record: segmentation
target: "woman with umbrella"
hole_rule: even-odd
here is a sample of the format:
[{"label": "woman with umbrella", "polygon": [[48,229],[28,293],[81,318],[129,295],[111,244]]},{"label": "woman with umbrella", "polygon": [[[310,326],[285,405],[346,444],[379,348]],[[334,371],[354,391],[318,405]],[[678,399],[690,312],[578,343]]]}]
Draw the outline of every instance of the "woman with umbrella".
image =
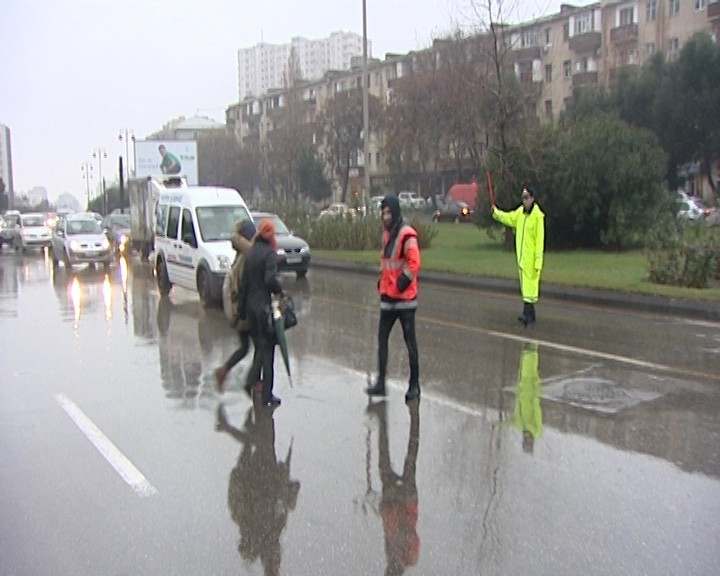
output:
[{"label": "woman with umbrella", "polygon": [[247,319],[254,346],[254,354],[253,363],[247,377],[246,389],[258,383],[262,382],[262,405],[276,406],[281,403],[280,399],[273,395],[274,375],[274,356],[276,341],[271,315],[272,294],[282,294],[282,288],[277,271],[276,258],[277,245],[274,224],[270,219],[264,219],[260,224],[252,246],[247,256],[243,273],[243,283],[245,288],[239,317]]}]

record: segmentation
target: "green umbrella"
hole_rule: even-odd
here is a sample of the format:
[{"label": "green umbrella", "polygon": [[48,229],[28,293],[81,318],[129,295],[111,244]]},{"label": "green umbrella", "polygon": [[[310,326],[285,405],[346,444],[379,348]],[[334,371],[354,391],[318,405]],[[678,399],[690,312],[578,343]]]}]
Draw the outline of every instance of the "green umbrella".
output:
[{"label": "green umbrella", "polygon": [[284,319],[277,300],[273,300],[272,305],[272,319],[274,331],[277,343],[280,349],[291,386],[292,388],[292,379],[289,358],[289,352],[287,339],[285,334]]}]

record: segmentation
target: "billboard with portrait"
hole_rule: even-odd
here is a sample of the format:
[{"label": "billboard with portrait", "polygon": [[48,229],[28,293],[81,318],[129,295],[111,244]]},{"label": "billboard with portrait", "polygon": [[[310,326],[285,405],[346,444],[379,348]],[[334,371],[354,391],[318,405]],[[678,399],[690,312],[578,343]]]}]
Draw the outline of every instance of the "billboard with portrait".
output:
[{"label": "billboard with portrait", "polygon": [[140,178],[173,174],[185,176],[189,185],[198,185],[198,175],[197,142],[190,140],[136,140],[134,145],[136,177]]}]

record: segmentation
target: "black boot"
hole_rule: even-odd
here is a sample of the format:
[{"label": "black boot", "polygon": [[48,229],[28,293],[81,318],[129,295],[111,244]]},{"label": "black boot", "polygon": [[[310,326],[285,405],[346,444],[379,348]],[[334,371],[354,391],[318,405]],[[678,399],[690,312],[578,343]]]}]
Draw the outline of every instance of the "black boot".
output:
[{"label": "black boot", "polygon": [[536,318],[534,304],[529,304],[529,322],[532,323],[536,321]]},{"label": "black boot", "polygon": [[374,385],[366,388],[365,391],[368,396],[386,396],[386,390],[384,381],[378,380]]},{"label": "black boot", "polygon": [[518,317],[518,321],[522,323],[526,328],[528,326],[527,325],[530,320],[530,307],[531,305],[527,303],[524,303],[523,313],[519,316]]},{"label": "black boot", "polygon": [[420,388],[418,383],[410,383],[408,390],[405,395],[405,402],[409,402],[420,397]]}]

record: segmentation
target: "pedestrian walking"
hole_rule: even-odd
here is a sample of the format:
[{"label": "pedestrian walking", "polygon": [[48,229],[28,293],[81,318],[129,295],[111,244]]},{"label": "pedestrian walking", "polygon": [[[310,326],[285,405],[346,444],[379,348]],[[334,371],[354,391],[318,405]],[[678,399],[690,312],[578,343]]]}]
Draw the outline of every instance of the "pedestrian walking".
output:
[{"label": "pedestrian walking", "polygon": [[[242,297],[242,278],[244,269],[245,259],[252,246],[252,241],[256,233],[255,226],[249,218],[238,222],[230,242],[237,253],[230,272],[233,277],[232,285],[235,286],[235,293],[231,295],[238,308],[237,314],[239,317],[239,303]],[[248,321],[237,318],[235,325],[240,339],[240,347],[236,349],[224,364],[215,370],[217,389],[219,393],[223,392],[226,378],[231,369],[245,357],[249,350],[250,334]],[[245,391],[251,396],[251,389],[246,384]]]},{"label": "pedestrian walking", "polygon": [[274,377],[274,355],[276,343],[271,316],[271,303],[273,294],[282,294],[282,288],[277,271],[276,256],[277,244],[274,224],[270,219],[263,219],[260,224],[252,246],[247,256],[243,273],[243,300],[241,306],[240,318],[248,321],[250,333],[255,348],[252,366],[248,374],[245,389],[250,390],[258,383],[262,383],[262,394],[261,401],[263,405],[276,406],[281,403],[280,399],[273,395]]},{"label": "pedestrian walking", "polygon": [[418,277],[420,266],[420,253],[416,230],[404,221],[397,196],[389,195],[381,201],[381,210],[384,229],[383,234],[383,247],[381,255],[381,274],[378,284],[378,289],[380,296],[380,316],[378,332],[378,375],[374,385],[365,389],[368,396],[384,396],[386,392],[386,371],[388,355],[388,340],[393,326],[399,318],[408,353],[410,372],[409,386],[404,398],[408,402],[420,396],[419,375],[419,359],[415,328],[415,315],[417,307]]},{"label": "pedestrian walking", "polygon": [[523,301],[523,312],[517,319],[525,326],[536,320],[535,306],[539,297],[539,287],[544,257],[544,214],[536,201],[536,191],[532,188],[528,187],[523,189],[521,196],[522,203],[517,209],[507,212],[499,209],[492,203],[491,210],[494,219],[511,228],[515,231],[515,244],[519,275],[520,289]]}]

